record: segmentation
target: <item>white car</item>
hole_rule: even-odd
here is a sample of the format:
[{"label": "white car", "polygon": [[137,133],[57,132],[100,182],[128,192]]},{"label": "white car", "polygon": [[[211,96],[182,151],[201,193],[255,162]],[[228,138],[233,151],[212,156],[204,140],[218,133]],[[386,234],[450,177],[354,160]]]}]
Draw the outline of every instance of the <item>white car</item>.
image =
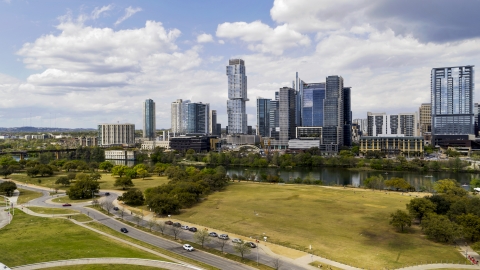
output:
[{"label": "white car", "polygon": [[240,243],[240,244],[244,242],[242,240],[237,238],[233,238],[232,241],[234,243]]},{"label": "white car", "polygon": [[183,248],[188,251],[193,251],[194,249],[191,245],[187,244],[185,244],[184,243]]},{"label": "white car", "polygon": [[185,230],[188,230],[189,228],[190,227],[186,225],[182,225],[181,228]]}]

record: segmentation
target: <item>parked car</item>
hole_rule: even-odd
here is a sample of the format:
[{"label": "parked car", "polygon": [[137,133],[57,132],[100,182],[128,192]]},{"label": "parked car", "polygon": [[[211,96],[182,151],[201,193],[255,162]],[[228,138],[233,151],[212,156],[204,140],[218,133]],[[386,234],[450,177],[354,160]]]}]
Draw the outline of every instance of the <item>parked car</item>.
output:
[{"label": "parked car", "polygon": [[181,223],[176,222],[172,224],[174,227],[181,227],[182,226]]},{"label": "parked car", "polygon": [[193,232],[197,232],[197,228],[195,227],[191,227],[190,226],[189,231]]},{"label": "parked car", "polygon": [[114,211],[118,211],[120,209],[118,207],[114,207],[113,209]]},{"label": "parked car", "polygon": [[214,237],[218,237],[218,234],[215,232],[211,232],[210,231],[209,236]]},{"label": "parked car", "polygon": [[222,234],[217,237],[224,240],[228,240],[229,238],[227,234]]},{"label": "parked car", "polygon": [[164,224],[168,225],[172,225],[173,223],[173,222],[169,220],[164,222],[166,223]]},{"label": "parked car", "polygon": [[233,241],[231,242],[236,243],[243,243],[243,241],[241,239],[235,238],[231,240]]},{"label": "parked car", "polygon": [[187,244],[185,244],[184,243],[183,248],[188,251],[193,251],[194,249],[191,245]]},{"label": "parked car", "polygon": [[245,244],[251,248],[256,248],[256,244],[252,242],[246,242]]},{"label": "parked car", "polygon": [[111,193],[107,192],[106,191],[105,196],[109,196],[110,194]]},{"label": "parked car", "polygon": [[70,206],[72,205],[70,203],[66,203],[61,206],[65,207]]},{"label": "parked car", "polygon": [[120,230],[120,231],[124,233],[128,233],[128,230],[127,229],[122,227]]},{"label": "parked car", "polygon": [[185,230],[189,230],[189,226],[185,225],[182,225],[181,228]]}]

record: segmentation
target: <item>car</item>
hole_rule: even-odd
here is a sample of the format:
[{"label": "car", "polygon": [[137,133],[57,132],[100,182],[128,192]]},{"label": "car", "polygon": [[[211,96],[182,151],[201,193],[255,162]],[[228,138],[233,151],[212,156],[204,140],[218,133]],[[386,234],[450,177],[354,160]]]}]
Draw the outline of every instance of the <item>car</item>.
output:
[{"label": "car", "polygon": [[182,225],[181,228],[185,230],[188,230],[189,228],[190,227],[186,225]]},{"label": "car", "polygon": [[187,244],[185,244],[184,243],[183,248],[188,251],[193,251],[194,249],[191,245]]},{"label": "car", "polygon": [[234,243],[239,243],[240,244],[244,242],[242,240],[237,238],[233,238],[232,241]]},{"label": "car", "polygon": [[119,230],[124,233],[128,233],[128,230],[125,228],[123,227]]},{"label": "car", "polygon": [[214,237],[218,237],[218,234],[215,232],[211,232],[210,231],[209,236]]},{"label": "car", "polygon": [[217,237],[224,240],[228,240],[229,238],[227,234],[222,234]]},{"label": "car", "polygon": [[118,207],[114,207],[113,209],[114,211],[118,211],[120,209]]},{"label": "car", "polygon": [[172,226],[177,227],[181,227],[182,225],[180,224],[182,223],[176,222],[172,224]]},{"label": "car", "polygon": [[70,203],[66,203],[61,206],[65,207],[70,206],[72,205]]},{"label": "car", "polygon": [[197,232],[197,228],[195,227],[191,227],[190,226],[189,231],[193,232]]},{"label": "car", "polygon": [[106,191],[105,196],[109,196],[110,194],[111,193],[107,192]]},{"label": "car", "polygon": [[256,248],[256,244],[252,242],[246,242],[245,245],[249,246],[251,248]]},{"label": "car", "polygon": [[173,223],[173,222],[169,220],[164,222],[166,223],[164,224],[168,225],[172,225]]}]

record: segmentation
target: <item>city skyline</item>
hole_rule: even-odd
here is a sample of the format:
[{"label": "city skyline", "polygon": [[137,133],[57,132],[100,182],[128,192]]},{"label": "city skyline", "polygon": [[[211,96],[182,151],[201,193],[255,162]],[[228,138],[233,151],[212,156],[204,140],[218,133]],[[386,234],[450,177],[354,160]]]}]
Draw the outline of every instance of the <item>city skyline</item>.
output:
[{"label": "city skyline", "polygon": [[297,71],[306,82],[322,82],[323,78],[336,74],[341,75],[353,90],[351,94],[353,118],[365,118],[367,111],[379,111],[389,113],[416,111],[421,104],[430,102],[430,71],[434,67],[475,65],[480,58],[480,31],[475,28],[479,19],[474,13],[476,2],[435,1],[436,12],[431,12],[429,2],[405,1],[401,4],[387,1],[343,1],[332,3],[328,1],[246,1],[239,5],[214,1],[206,1],[200,4],[192,0],[179,3],[163,1],[115,1],[54,2],[56,4],[2,0],[0,6],[2,44],[0,50],[0,127],[32,126],[36,127],[95,128],[98,123],[133,123],[138,127],[142,126],[142,103],[150,98],[157,102],[156,125],[158,129],[171,127],[170,104],[180,98],[194,102],[210,103],[210,108],[217,110],[217,122],[228,126],[226,104],[228,87],[224,69],[229,59],[243,59],[248,67],[248,94],[251,100],[245,103],[249,126],[256,126],[256,96],[274,100],[274,94],[279,88],[291,86]]}]

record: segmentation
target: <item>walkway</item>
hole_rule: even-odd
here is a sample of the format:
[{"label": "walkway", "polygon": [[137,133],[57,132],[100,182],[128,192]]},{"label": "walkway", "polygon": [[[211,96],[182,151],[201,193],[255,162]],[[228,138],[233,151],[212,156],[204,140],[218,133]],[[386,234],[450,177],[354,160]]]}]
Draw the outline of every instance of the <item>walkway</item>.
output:
[{"label": "walkway", "polygon": [[47,262],[20,266],[11,268],[13,270],[26,270],[41,269],[55,267],[60,267],[77,265],[96,264],[112,264],[133,265],[146,266],[174,270],[181,270],[202,269],[191,266],[181,264],[177,263],[172,263],[163,261],[142,259],[134,258],[84,258],[82,259],[64,260]]}]

